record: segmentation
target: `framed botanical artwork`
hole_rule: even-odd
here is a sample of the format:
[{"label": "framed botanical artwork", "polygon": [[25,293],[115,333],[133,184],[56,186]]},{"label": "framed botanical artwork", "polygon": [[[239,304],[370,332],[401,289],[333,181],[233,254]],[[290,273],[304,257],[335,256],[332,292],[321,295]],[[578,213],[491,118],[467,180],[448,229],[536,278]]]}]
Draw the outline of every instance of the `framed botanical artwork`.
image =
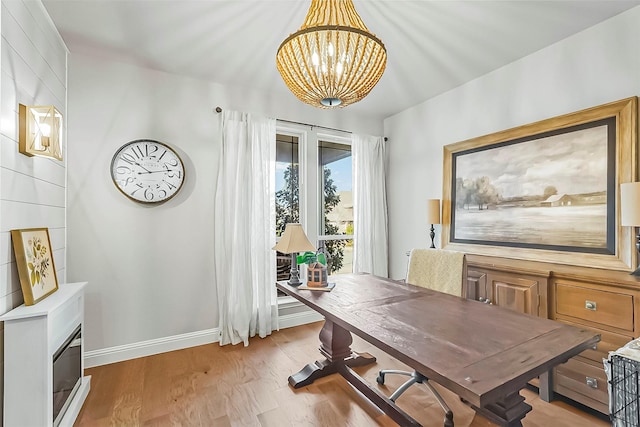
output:
[{"label": "framed botanical artwork", "polygon": [[47,228],[33,228],[27,229],[11,230],[11,234],[20,282],[24,298],[25,305],[33,305],[54,292],[58,289],[58,284],[49,235]]},{"label": "framed botanical artwork", "polygon": [[444,147],[443,232],[443,248],[478,254],[625,270],[631,269],[636,263],[633,228],[620,226],[620,204],[619,187],[621,183],[635,181],[637,176],[637,97],[604,105],[450,145]]}]

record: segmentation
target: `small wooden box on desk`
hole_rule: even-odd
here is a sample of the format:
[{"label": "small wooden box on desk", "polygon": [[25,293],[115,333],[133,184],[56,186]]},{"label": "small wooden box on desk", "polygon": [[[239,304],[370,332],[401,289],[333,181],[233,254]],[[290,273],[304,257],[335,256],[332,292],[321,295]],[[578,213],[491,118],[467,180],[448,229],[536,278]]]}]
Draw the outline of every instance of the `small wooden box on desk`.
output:
[{"label": "small wooden box on desk", "polygon": [[[591,349],[554,368],[551,389],[556,392],[603,413],[608,414],[608,401],[607,380],[604,371],[602,359],[607,357],[609,351],[615,350],[640,335],[640,279],[625,272],[584,267],[474,255],[468,255],[467,297],[489,303],[503,306],[535,316],[544,317],[589,330],[601,335],[601,341]],[[541,396],[546,400],[553,396]]]},{"label": "small wooden box on desk", "polygon": [[[0,321],[4,321],[4,426],[53,426],[53,356],[56,351],[78,327],[84,323],[84,289],[86,282],[77,283],[61,284],[56,292],[34,305],[28,306],[22,305],[1,316]],[[82,376],[80,385],[59,424],[61,426],[72,426],[90,389],[90,376]],[[84,358],[81,357],[82,364],[80,373],[84,372]]]}]

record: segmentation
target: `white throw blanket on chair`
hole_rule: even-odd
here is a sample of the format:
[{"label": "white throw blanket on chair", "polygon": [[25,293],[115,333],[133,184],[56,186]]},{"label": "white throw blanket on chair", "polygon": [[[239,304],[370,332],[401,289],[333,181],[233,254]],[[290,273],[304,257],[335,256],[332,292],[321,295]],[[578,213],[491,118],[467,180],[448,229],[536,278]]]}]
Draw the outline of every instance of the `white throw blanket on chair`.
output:
[{"label": "white throw blanket on chair", "polygon": [[406,282],[414,285],[423,287],[457,296],[462,296],[462,284],[465,259],[465,254],[461,252],[433,249],[413,249],[411,252]]}]

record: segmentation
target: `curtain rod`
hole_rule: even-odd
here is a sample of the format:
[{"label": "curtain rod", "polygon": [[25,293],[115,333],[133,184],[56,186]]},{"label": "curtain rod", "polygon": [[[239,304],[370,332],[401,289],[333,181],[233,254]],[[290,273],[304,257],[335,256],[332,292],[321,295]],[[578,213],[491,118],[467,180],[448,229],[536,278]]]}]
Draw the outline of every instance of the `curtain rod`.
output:
[{"label": "curtain rod", "polygon": [[[282,122],[301,125],[306,126],[313,128],[315,128],[313,127],[325,129],[342,132],[344,133],[353,134],[351,133],[353,132],[340,129],[323,126],[319,125],[315,125],[301,122],[293,121],[282,119],[275,119]],[[216,107],[215,110],[216,113],[220,113],[222,112],[222,108],[220,107]],[[389,139],[386,137],[383,138],[386,142]]]}]

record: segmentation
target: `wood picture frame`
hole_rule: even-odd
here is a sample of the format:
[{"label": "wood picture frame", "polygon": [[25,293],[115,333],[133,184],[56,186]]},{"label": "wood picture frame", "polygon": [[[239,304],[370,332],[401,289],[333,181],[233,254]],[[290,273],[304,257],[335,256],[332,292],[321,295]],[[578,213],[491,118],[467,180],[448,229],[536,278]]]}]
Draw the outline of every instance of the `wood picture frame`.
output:
[{"label": "wood picture frame", "polygon": [[58,289],[58,284],[48,228],[12,229],[11,234],[18,272],[24,299],[25,306],[34,305],[54,292]]},{"label": "wood picture frame", "polygon": [[[620,222],[620,183],[637,181],[637,137],[638,97],[632,97],[618,101],[445,146],[444,151],[442,221],[442,248],[475,254],[621,270],[634,269],[637,262],[633,227],[621,227]],[[543,187],[542,181],[533,179],[548,173],[550,182]],[[472,215],[471,202],[476,210]]]}]

